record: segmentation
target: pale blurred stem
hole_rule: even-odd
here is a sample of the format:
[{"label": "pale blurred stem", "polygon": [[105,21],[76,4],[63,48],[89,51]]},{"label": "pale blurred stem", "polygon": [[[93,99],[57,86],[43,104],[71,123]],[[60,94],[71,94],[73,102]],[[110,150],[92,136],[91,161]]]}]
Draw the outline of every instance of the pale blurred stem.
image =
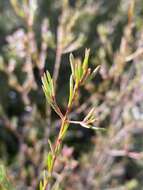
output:
[{"label": "pale blurred stem", "polygon": [[77,121],[69,120],[68,122],[72,124],[80,124],[84,122],[80,121]]},{"label": "pale blurred stem", "polygon": [[60,24],[57,31],[57,43],[56,56],[55,65],[53,74],[53,78],[55,82],[55,88],[56,90],[56,86],[59,73],[60,66],[61,62],[62,52],[62,44],[61,43],[62,39],[62,35],[63,31],[62,32],[62,27]]},{"label": "pale blurred stem", "polygon": [[61,148],[64,138],[65,137],[61,138],[61,135],[64,130],[66,126],[66,124],[70,124],[69,120],[68,119],[68,115],[70,112],[75,99],[77,94],[77,92],[79,88],[79,84],[80,83],[76,84],[74,90],[72,99],[72,103],[69,105],[65,114],[63,117],[61,123],[62,121],[59,133],[55,143],[53,152],[54,152],[53,158],[51,166],[51,173],[50,171],[49,175],[45,189],[46,190],[50,190],[49,185],[53,175],[53,173],[55,162],[60,152],[59,151],[59,147]]},{"label": "pale blurred stem", "polygon": [[55,65],[54,67],[53,78],[55,82],[55,88],[56,90],[57,81],[59,74],[60,67],[61,61],[63,50],[63,43],[62,43],[64,35],[64,14],[65,10],[63,6],[62,9],[62,11],[61,16],[59,20],[59,24],[57,30],[57,41],[56,56]]}]

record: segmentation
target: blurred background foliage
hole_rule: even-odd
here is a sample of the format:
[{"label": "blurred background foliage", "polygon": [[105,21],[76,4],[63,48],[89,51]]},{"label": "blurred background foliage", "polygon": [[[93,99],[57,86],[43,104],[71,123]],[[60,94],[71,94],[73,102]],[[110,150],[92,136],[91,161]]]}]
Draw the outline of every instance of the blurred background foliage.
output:
[{"label": "blurred background foliage", "polygon": [[143,64],[142,60],[143,48],[143,4],[142,0],[109,0],[28,0],[6,0],[0,2],[0,160],[7,168],[8,174],[16,189],[24,190],[26,189],[31,190],[36,189],[41,177],[41,172],[45,166],[45,161],[48,150],[48,138],[54,139],[58,132],[60,124],[58,119],[48,106],[41,88],[41,76],[47,68],[53,75],[57,89],[57,100],[64,113],[67,102],[68,92],[68,84],[70,72],[69,57],[69,52],[73,52],[76,57],[83,57],[84,49],[89,47],[91,50],[90,63],[93,68],[100,64],[101,66],[99,74],[88,84],[81,90],[76,104],[70,116],[79,120],[89,111],[90,106],[96,106],[97,126],[107,128],[107,132],[102,134],[86,129],[79,128],[78,126],[71,126],[65,141],[61,156],[56,164],[55,183],[55,189],[78,190],[95,190],[93,189],[106,190],[112,189],[119,190],[125,189],[132,190],[139,190],[143,189],[143,117]]}]

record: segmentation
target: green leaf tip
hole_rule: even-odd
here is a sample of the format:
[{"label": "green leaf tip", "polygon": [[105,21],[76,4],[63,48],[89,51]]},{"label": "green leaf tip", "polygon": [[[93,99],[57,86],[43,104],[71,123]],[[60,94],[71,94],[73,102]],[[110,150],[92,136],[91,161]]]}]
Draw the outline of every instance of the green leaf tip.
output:
[{"label": "green leaf tip", "polygon": [[47,158],[47,163],[48,171],[51,172],[52,162],[53,156],[51,152],[49,152]]},{"label": "green leaf tip", "polygon": [[70,64],[73,77],[75,76],[75,61],[74,57],[72,53],[70,53],[69,60],[70,60]]},{"label": "green leaf tip", "polygon": [[83,63],[83,70],[86,71],[88,67],[88,63],[89,59],[90,49],[85,49],[85,55]]},{"label": "green leaf tip", "polygon": [[49,103],[51,103],[53,101],[53,97],[55,97],[55,93],[54,88],[53,79],[52,79],[50,74],[47,70],[45,74],[44,72],[44,76],[43,74],[41,81],[42,79],[42,87],[48,102]]},{"label": "green leaf tip", "polygon": [[70,83],[69,96],[68,107],[71,105],[73,96],[74,86],[73,76],[71,74],[70,79]]}]

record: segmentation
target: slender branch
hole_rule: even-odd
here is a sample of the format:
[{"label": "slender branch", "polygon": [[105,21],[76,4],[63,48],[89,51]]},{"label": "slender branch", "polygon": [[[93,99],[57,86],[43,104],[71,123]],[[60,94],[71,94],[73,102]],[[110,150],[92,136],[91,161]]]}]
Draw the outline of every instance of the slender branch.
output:
[{"label": "slender branch", "polygon": [[81,121],[75,121],[69,120],[68,122],[72,124],[81,124],[83,122]]},{"label": "slender branch", "polygon": [[[67,110],[64,116],[63,115],[62,123],[60,129],[59,134],[57,138],[56,142],[54,146],[54,154],[51,165],[51,170],[49,174],[49,178],[47,182],[47,184],[45,190],[49,190],[48,185],[49,184],[51,180],[54,167],[58,154],[60,148],[62,144],[64,137],[63,135],[62,137],[63,132],[65,129],[66,123],[68,126],[70,122],[68,120],[68,115],[71,109],[72,105],[72,104],[67,108]],[[75,99],[79,85],[75,85],[74,91],[72,99],[72,103],[73,101]]]},{"label": "slender branch", "polygon": [[63,34],[63,30],[61,25],[59,25],[57,32],[57,44],[56,57],[54,70],[53,74],[53,78],[55,82],[55,88],[56,90],[56,85],[59,73],[60,66],[61,62],[62,52],[62,44],[61,43]]},{"label": "slender branch", "polygon": [[[55,95],[55,87],[53,83],[53,79],[51,77],[49,72],[47,71],[42,78],[43,88],[47,100],[52,107],[59,116],[60,116],[61,120],[61,125],[59,133],[57,138],[53,147],[50,143],[50,147],[51,151],[48,154],[48,176],[44,178],[43,183],[41,183],[42,187],[43,190],[50,190],[49,184],[50,185],[52,185],[51,180],[53,176],[53,172],[55,163],[60,152],[62,144],[70,123],[76,124],[80,124],[82,127],[89,128],[97,130],[99,130],[99,128],[91,125],[94,123],[95,119],[94,114],[93,116],[94,109],[91,109],[83,121],[71,121],[69,120],[69,116],[71,112],[72,107],[74,103],[78,93],[79,87],[85,83],[91,73],[91,69],[89,68],[88,67],[89,49],[85,49],[85,56],[83,62],[84,63],[79,62],[75,59],[71,53],[70,57],[70,61],[72,73],[70,78],[69,93],[69,98],[66,113],[63,115],[58,106],[56,102]],[[55,65],[56,69],[58,68],[59,69],[61,56],[61,50],[60,48],[60,53],[58,52],[56,60],[57,65]],[[54,76],[55,82],[56,82],[58,75],[58,70],[55,70]],[[58,45],[61,44],[61,41],[58,41]],[[58,48],[57,51],[59,50]]]},{"label": "slender branch", "polygon": [[143,54],[143,48],[140,48],[138,49],[133,53],[130,55],[126,57],[125,61],[127,62],[131,61],[139,56]]}]

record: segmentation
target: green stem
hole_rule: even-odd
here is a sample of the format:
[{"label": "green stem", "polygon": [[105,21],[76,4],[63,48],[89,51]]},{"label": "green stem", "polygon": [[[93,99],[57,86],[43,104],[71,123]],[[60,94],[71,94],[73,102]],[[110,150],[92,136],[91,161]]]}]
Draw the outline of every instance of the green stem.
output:
[{"label": "green stem", "polygon": [[80,84],[79,83],[75,85],[72,99],[71,104],[69,105],[65,114],[62,118],[62,122],[58,136],[56,142],[54,146],[54,150],[53,151],[54,153],[51,165],[50,174],[49,172],[47,183],[45,189],[46,190],[51,190],[48,188],[48,184],[49,185],[52,178],[54,167],[55,163],[61,147],[63,141],[67,130],[68,128],[67,124],[68,125],[70,124],[68,120],[68,115],[71,110],[72,106],[73,103],[76,97],[77,92]]}]

